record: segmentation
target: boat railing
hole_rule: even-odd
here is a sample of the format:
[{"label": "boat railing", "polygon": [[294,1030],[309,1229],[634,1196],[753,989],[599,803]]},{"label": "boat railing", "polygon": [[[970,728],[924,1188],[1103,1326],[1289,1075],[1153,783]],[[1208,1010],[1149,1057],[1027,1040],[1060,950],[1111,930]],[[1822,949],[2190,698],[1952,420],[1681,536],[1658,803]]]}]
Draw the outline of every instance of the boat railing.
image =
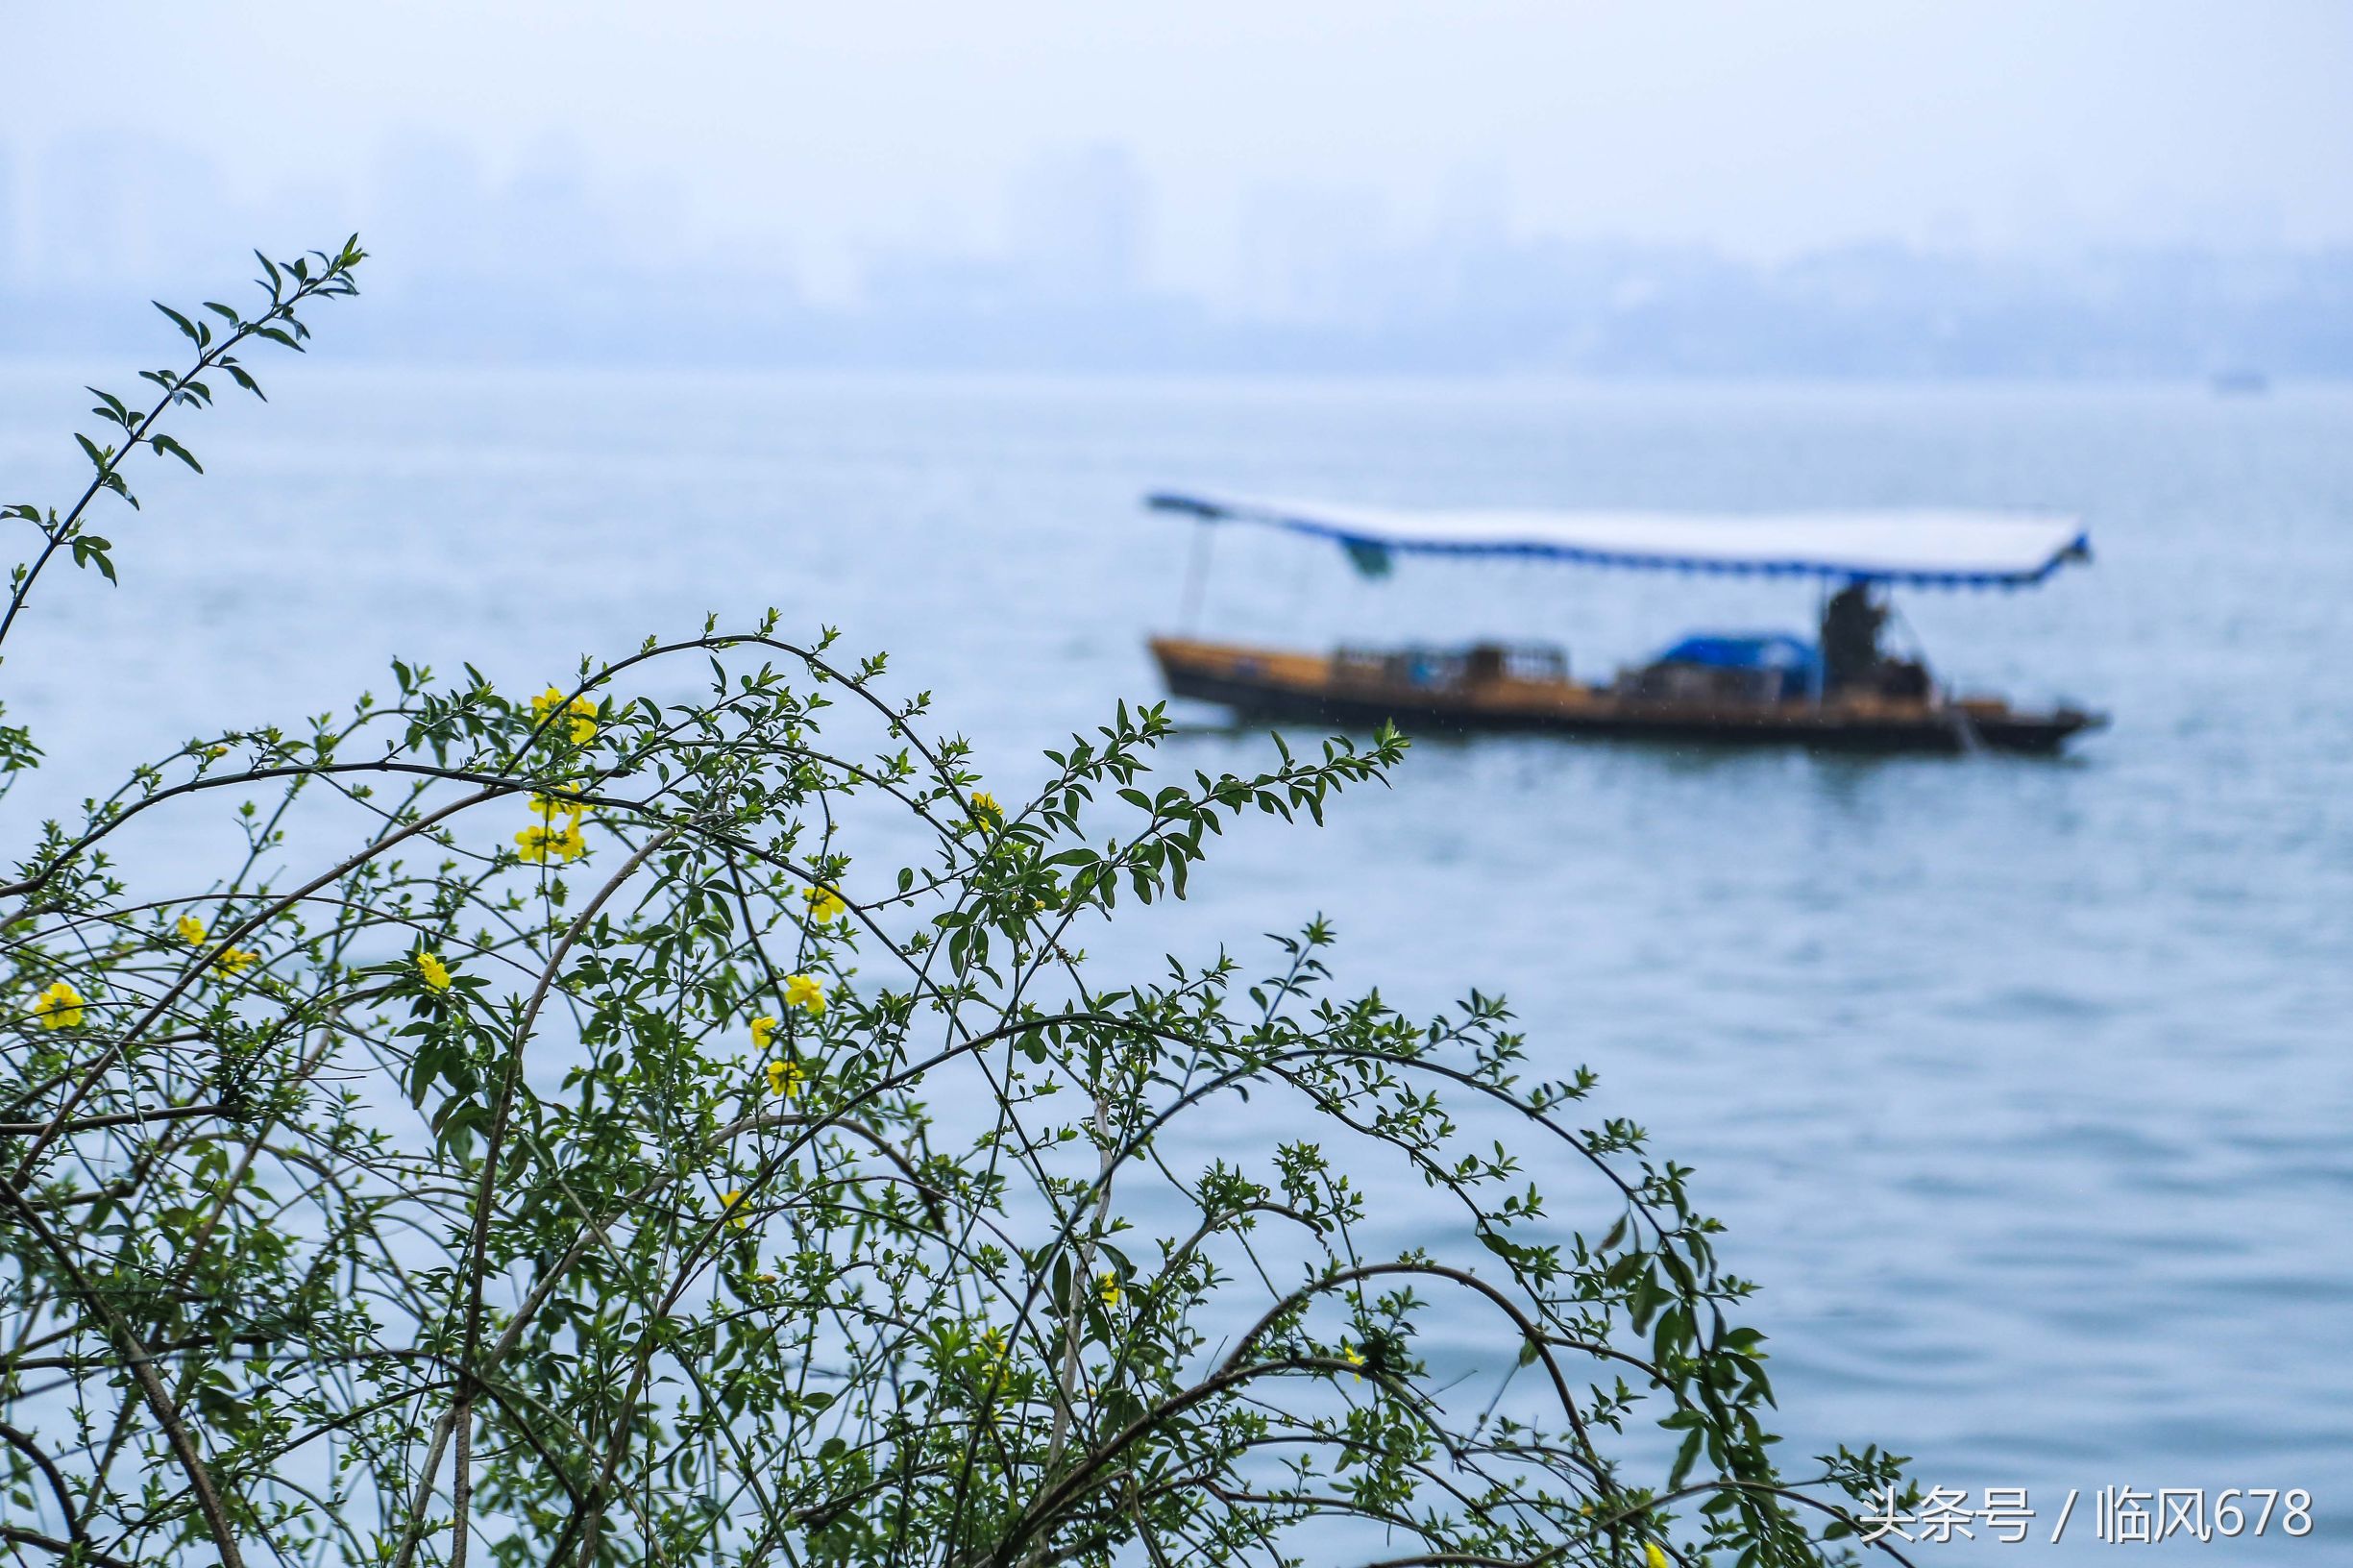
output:
[{"label": "boat railing", "polygon": [[1483,642],[1467,646],[1442,647],[1419,645],[1381,648],[1342,645],[1331,656],[1334,679],[1347,683],[1422,688],[1456,688],[1500,681],[1566,683],[1569,670],[1567,652],[1556,644]]}]

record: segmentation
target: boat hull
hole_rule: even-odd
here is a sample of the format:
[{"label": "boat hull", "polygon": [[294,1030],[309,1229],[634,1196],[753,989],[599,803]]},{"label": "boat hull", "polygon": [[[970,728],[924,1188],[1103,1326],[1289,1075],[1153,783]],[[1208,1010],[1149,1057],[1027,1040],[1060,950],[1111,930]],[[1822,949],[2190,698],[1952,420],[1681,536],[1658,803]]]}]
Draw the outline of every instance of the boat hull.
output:
[{"label": "boat hull", "polygon": [[2105,723],[2103,717],[2068,708],[2027,713],[1991,699],[1961,702],[1838,699],[1824,703],[1724,704],[1623,698],[1610,690],[1559,681],[1498,680],[1470,687],[1428,688],[1345,678],[1321,655],[1162,637],[1150,645],[1171,695],[1226,706],[1243,718],[1370,728],[1386,721],[1410,733],[1540,732],[1688,744],[1768,745],[1878,752],[1964,752],[1980,748],[2044,754],[2056,752],[2071,736]]}]

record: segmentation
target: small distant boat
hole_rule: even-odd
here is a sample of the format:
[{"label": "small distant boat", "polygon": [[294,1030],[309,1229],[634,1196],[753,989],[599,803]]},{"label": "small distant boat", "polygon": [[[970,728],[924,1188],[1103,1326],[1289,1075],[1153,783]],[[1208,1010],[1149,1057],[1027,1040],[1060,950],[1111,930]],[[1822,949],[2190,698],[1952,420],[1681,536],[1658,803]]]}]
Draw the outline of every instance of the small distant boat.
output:
[{"label": "small distant boat", "polygon": [[1556,645],[1484,641],[1458,647],[1343,647],[1326,653],[1159,635],[1149,645],[1171,695],[1220,704],[1250,718],[1367,725],[1392,721],[1409,732],[1523,730],[1654,740],[1791,745],[1883,751],[2056,751],[2071,736],[2106,723],[2106,716],[2069,706],[2024,710],[1998,697],[1947,693],[1919,659],[1891,657],[1878,647],[1889,587],[2018,587],[2042,583],[2065,562],[2089,559],[2089,536],[2074,518],[1943,511],[1724,516],[1551,512],[1407,511],[1168,491],[1145,498],[1151,508],[1191,516],[1204,526],[1186,595],[1196,605],[1206,572],[1207,524],[1247,522],[1335,540],[1367,575],[1386,576],[1396,553],[1532,557],[1598,566],[1803,577],[1839,585],[1826,599],[1818,641],[1781,633],[1705,633],[1683,638],[1655,659],[1599,684],[1576,680]]}]

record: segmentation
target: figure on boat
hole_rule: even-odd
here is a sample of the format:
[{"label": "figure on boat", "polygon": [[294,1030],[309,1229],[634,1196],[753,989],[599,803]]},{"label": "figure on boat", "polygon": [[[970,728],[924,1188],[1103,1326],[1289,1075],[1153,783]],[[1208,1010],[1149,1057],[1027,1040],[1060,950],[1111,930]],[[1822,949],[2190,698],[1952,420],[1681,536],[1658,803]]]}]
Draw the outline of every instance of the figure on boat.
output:
[{"label": "figure on boat", "polygon": [[1871,691],[1895,698],[1924,699],[1932,693],[1932,681],[1924,662],[1916,657],[1900,658],[1888,655],[1881,648],[1881,637],[1892,611],[1872,579],[1859,578],[1848,582],[1827,598],[1822,618],[1819,647],[1826,695]]},{"label": "figure on boat", "polygon": [[1210,524],[1245,521],[1337,540],[1360,570],[1377,561],[1385,577],[1395,552],[1531,556],[1606,566],[1809,576],[1829,584],[1815,642],[1782,633],[1707,633],[1683,638],[1655,659],[1598,685],[1573,679],[1564,651],[1547,644],[1483,642],[1460,648],[1340,648],[1329,655],[1173,637],[1153,638],[1151,649],[1172,694],[1220,703],[1246,717],[1368,724],[1390,720],[1410,730],[1525,729],[1644,738],[1944,751],[1994,748],[2054,752],[2070,736],[2104,723],[2105,717],[2071,706],[2023,710],[1998,697],[1945,692],[1921,658],[1885,650],[1890,587],[2025,586],[2041,582],[2065,562],[2088,558],[2088,538],[2073,519],[1944,512],[1698,517],[1646,514],[1407,512],[1168,492],[1147,498],[1152,507],[1192,515],[1205,527],[1186,598],[1198,602]]},{"label": "figure on boat", "polygon": [[1826,689],[1840,692],[1875,675],[1880,660],[1879,638],[1888,614],[1884,605],[1875,602],[1868,580],[1851,581],[1828,598],[1823,614],[1820,645]]}]

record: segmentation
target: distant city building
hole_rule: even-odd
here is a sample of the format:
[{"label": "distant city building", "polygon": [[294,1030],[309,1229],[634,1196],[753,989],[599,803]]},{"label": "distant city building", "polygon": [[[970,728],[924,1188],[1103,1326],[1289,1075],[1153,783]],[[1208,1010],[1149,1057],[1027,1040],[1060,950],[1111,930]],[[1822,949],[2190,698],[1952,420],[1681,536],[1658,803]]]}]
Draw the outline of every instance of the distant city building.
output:
[{"label": "distant city building", "polygon": [[1132,155],[1122,148],[1100,145],[1052,151],[1039,157],[1015,177],[1008,192],[1006,221],[1008,256],[1019,274],[1042,295],[1087,302],[1113,300],[1137,292],[1142,284],[1149,235],[1150,186]]},{"label": "distant city building", "polygon": [[180,144],[130,133],[74,134],[48,144],[36,155],[30,185],[29,265],[34,275],[53,281],[132,283],[169,278],[212,254],[211,237],[240,216],[225,197],[210,160]]},{"label": "distant city building", "polygon": [[22,250],[23,222],[20,212],[16,164],[11,149],[0,145],[0,290],[18,282],[23,264]]}]

